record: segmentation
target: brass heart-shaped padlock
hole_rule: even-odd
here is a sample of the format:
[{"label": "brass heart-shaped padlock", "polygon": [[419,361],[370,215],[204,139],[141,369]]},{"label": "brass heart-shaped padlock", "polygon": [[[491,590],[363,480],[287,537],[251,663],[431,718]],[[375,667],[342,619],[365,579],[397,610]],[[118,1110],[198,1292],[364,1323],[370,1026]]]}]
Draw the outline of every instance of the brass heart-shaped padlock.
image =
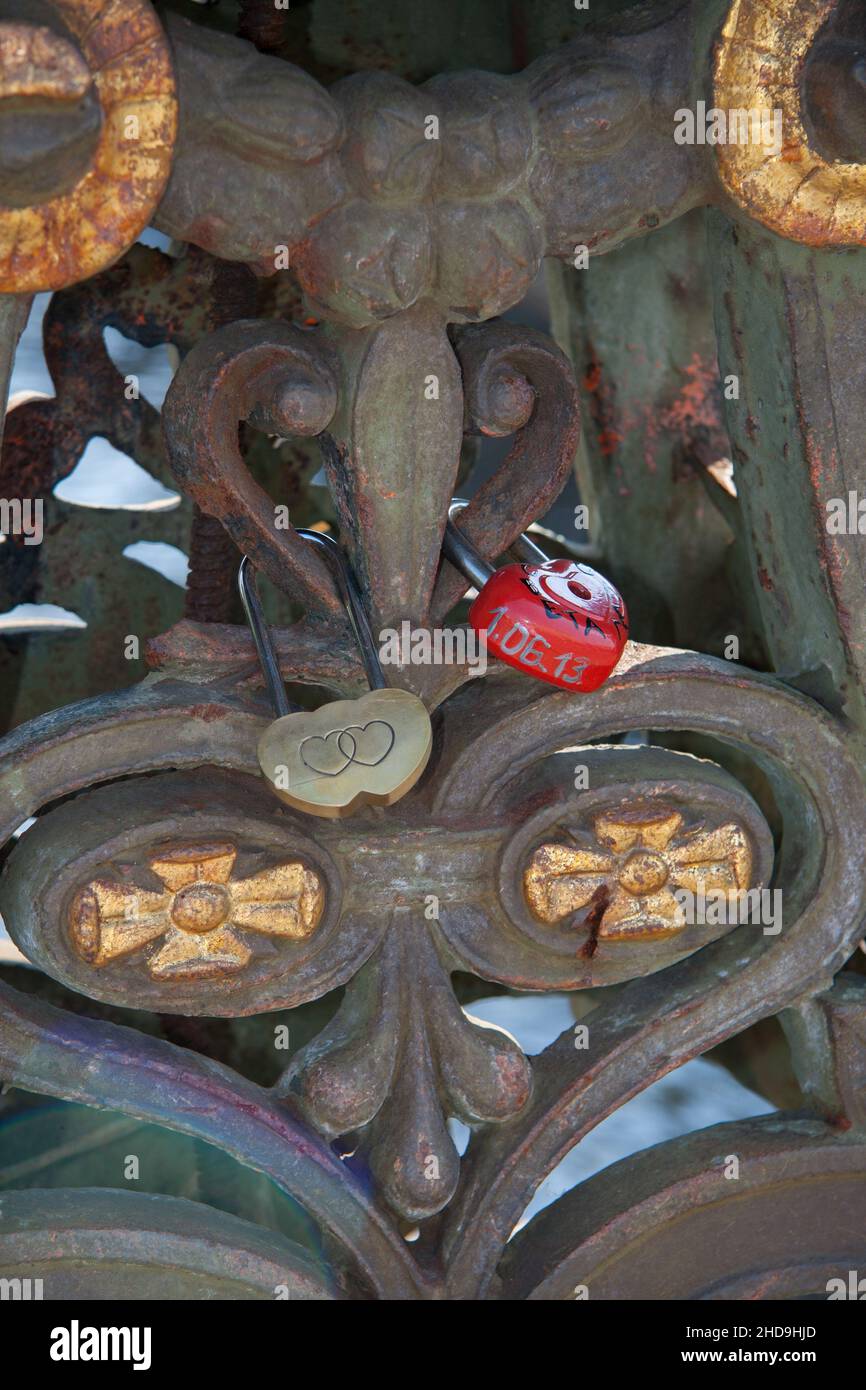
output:
[{"label": "brass heart-shaped padlock", "polygon": [[378,688],[355,700],[338,700],[313,711],[292,712],[276,720],[263,732],[257,749],[260,767],[277,796],[285,803],[314,815],[336,817],[345,815],[366,804],[391,805],[416,784],[428,761],[432,739],[429,716],[421,701],[407,690]]},{"label": "brass heart-shaped padlock", "polygon": [[245,556],[238,575],[240,593],[278,718],[263,732],[258,745],[258,763],[275,796],[293,808],[314,815],[334,818],[347,815],[364,805],[391,805],[415,785],[427,765],[433,741],[429,715],[421,699],[406,690],[386,687],[359,593],[337,544],[329,537],[302,531],[298,534],[325,547],[364,659],[371,690],[358,699],[334,701],[310,712],[288,703],[270,635]]}]

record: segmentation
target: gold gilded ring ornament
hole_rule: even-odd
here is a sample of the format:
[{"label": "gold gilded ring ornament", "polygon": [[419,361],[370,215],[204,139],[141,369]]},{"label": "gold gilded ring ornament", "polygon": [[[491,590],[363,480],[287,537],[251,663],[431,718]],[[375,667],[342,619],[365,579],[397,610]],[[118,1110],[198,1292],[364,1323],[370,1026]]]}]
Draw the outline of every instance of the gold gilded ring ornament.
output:
[{"label": "gold gilded ring ornament", "polygon": [[721,143],[716,147],[720,177],[728,194],[752,217],[784,238],[816,246],[866,244],[866,164],[825,160],[810,141],[804,120],[801,91],[804,64],[814,40],[836,6],[835,0],[733,0],[723,27],[714,60],[714,107],[727,112],[781,112],[782,136],[779,146],[757,140]]},{"label": "gold gilded ring ornament", "polygon": [[0,293],[24,294],[63,287],[89,277],[114,262],[136,239],[156,207],[168,179],[177,129],[177,106],[174,75],[167,38],[148,0],[54,0],[54,8],[74,42],[45,27],[19,23],[0,25],[0,103],[37,97],[69,102],[79,100],[93,87],[99,101],[101,124],[91,164],[72,188],[39,204],[21,207],[4,205],[0,189]]}]

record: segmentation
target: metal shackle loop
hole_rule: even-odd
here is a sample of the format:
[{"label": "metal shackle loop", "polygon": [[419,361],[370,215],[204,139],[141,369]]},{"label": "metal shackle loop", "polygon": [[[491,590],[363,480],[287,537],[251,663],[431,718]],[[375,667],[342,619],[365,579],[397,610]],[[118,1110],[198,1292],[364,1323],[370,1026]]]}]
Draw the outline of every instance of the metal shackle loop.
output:
[{"label": "metal shackle loop", "polygon": [[255,581],[255,573],[246,554],[241,560],[237,577],[238,591],[264,676],[271,702],[278,717],[299,711],[300,707],[290,702],[286,694],[275,646],[264,614]]},{"label": "metal shackle loop", "polygon": [[[323,549],[326,560],[333,575],[359,649],[371,690],[387,687],[357,582],[342,550],[333,537],[312,530],[298,529],[297,535]],[[302,707],[288,700],[272,635],[263,611],[255,580],[255,573],[248,557],[244,555],[239,566],[237,581],[240,598],[264,676],[270,700],[278,717],[300,712]]]},{"label": "metal shackle loop", "polygon": [[322,548],[335,578],[340,596],[350,621],[355,639],[361,654],[370,690],[388,688],[386,683],[357,581],[339,544],[329,535],[307,529],[299,529],[296,534]]},{"label": "metal shackle loop", "polygon": [[[494,568],[455,523],[454,516],[470,504],[466,499],[456,497],[451,500],[443,541],[443,552],[446,558],[480,590],[496,572]],[[528,563],[546,563],[549,557],[524,533],[508,549],[521,561]]]}]

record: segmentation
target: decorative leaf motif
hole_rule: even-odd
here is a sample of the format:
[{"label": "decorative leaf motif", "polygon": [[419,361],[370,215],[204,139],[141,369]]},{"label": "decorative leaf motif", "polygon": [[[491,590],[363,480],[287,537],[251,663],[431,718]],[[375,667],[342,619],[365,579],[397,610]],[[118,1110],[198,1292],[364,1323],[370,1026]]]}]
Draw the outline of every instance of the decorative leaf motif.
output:
[{"label": "decorative leaf motif", "polygon": [[[422,296],[429,285],[433,261],[433,248],[426,209],[413,207],[393,209],[361,198],[337,209],[318,225],[299,249],[293,268],[311,304],[320,306],[330,316],[337,316],[358,328],[406,309]],[[347,255],[347,244],[354,249]]]},{"label": "decorative leaf motif", "polygon": [[436,1214],[451,1199],[459,1177],[459,1160],[445,1120],[452,1115],[471,1125],[502,1122],[522,1110],[532,1090],[530,1066],[513,1039],[501,1031],[467,1019],[454,997],[446,970],[425,922],[399,912],[379,952],[349,985],[343,1004],[327,1029],[296,1056],[276,1090],[294,1098],[308,1119],[330,1137],[361,1130],[355,1162],[368,1164],[389,1204],[408,1219],[417,1220]]},{"label": "decorative leaf motif", "polygon": [[630,65],[616,61],[576,63],[573,59],[564,62],[558,55],[539,63],[532,84],[532,93],[544,145],[560,159],[567,161],[590,161],[621,147],[634,132],[640,120],[643,97],[639,76]]},{"label": "decorative leaf motif", "polygon": [[532,150],[532,133],[527,111],[522,103],[514,100],[513,88],[507,79],[490,73],[444,73],[425,84],[425,91],[433,96],[443,109],[442,168],[437,180],[438,191],[444,195],[476,198],[484,194],[502,194],[523,172]]},{"label": "decorative leaf motif", "polygon": [[437,262],[437,291],[460,317],[470,320],[485,320],[521,301],[533,280],[541,263],[542,245],[537,228],[522,205],[515,201],[502,200],[493,207],[480,203],[439,203],[434,214],[439,255]]}]

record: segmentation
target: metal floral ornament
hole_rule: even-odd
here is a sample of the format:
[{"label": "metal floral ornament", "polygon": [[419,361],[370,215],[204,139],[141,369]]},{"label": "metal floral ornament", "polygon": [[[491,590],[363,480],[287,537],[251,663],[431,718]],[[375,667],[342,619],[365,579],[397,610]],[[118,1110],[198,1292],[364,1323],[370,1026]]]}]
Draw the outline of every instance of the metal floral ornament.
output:
[{"label": "metal floral ornament", "polygon": [[534,852],[524,877],[526,900],[536,918],[551,925],[596,902],[601,906],[597,937],[609,939],[655,939],[679,934],[685,924],[675,891],[736,893],[747,889],[751,880],[753,855],[746,831],[734,822],[711,829],[682,835],[683,815],[674,809],[655,806],[620,812],[617,816],[599,815],[594,820],[595,845],[584,848],[545,843]]},{"label": "metal floral ornament", "polygon": [[68,911],[68,926],[74,949],[85,962],[98,968],[158,942],[158,948],[147,955],[147,971],[154,979],[204,979],[244,969],[254,954],[244,935],[249,932],[299,941],[311,935],[321,919],[325,897],[319,876],[298,861],[289,861],[246,878],[233,878],[236,847],[227,844],[175,845],[150,859],[149,868],[164,884],[161,892],[151,892],[105,877],[94,879],[77,891]]}]

